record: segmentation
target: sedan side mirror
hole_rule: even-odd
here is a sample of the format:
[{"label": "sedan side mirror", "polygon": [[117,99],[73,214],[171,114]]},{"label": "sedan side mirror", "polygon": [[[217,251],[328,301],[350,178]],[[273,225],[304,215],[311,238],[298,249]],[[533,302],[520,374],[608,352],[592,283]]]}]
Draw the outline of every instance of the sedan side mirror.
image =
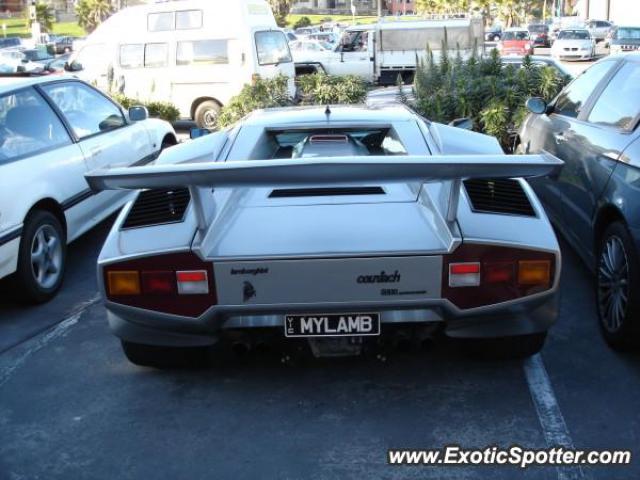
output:
[{"label": "sedan side mirror", "polygon": [[461,118],[458,118],[453,120],[448,124],[451,126],[468,130],[472,130],[473,128],[473,123],[472,119],[465,117]]},{"label": "sedan side mirror", "polygon": [[130,121],[136,122],[146,120],[149,116],[147,108],[143,106],[134,106],[129,108],[128,114]]},{"label": "sedan side mirror", "polygon": [[77,72],[83,70],[83,65],[75,61],[71,62],[66,62],[64,66],[64,70],[70,72]]},{"label": "sedan side mirror", "polygon": [[543,114],[547,112],[547,108],[548,106],[545,100],[539,97],[530,97],[526,102],[526,108],[531,112],[535,114]]}]

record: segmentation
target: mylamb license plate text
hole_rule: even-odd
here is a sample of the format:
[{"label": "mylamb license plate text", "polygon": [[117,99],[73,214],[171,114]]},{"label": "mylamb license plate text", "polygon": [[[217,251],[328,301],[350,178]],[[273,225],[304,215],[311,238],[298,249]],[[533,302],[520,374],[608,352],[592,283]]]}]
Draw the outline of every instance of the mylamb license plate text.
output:
[{"label": "mylamb license plate text", "polygon": [[285,336],[290,337],[314,337],[325,336],[376,335],[380,335],[380,319],[378,313],[353,313],[349,314],[321,314],[299,315],[285,315]]}]

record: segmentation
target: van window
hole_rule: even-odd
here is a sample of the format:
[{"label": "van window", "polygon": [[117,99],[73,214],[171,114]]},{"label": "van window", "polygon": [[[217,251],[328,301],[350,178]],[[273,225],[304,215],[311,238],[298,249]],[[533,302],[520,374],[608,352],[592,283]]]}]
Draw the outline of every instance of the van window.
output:
[{"label": "van window", "polygon": [[143,66],[144,62],[144,44],[130,44],[126,45],[120,45],[120,66],[123,68],[139,68]]},{"label": "van window", "polygon": [[152,13],[148,14],[147,28],[149,32],[167,31],[174,30],[174,12],[162,12],[158,13]]},{"label": "van window", "polygon": [[204,64],[228,64],[228,40],[199,40],[197,41],[181,41],[177,43],[176,64],[179,65]]},{"label": "van window", "polygon": [[44,99],[31,88],[27,88],[14,93],[9,93],[0,97],[0,164],[28,155],[34,155],[40,152],[65,145],[71,144],[71,140],[62,123]]},{"label": "van window", "polygon": [[291,54],[289,48],[285,35],[280,31],[262,31],[255,34],[256,47],[259,65],[268,65],[292,62]]},{"label": "van window", "polygon": [[168,44],[164,43],[151,43],[145,45],[144,58],[144,67],[163,67],[167,65],[168,59]]},{"label": "van window", "polygon": [[184,11],[177,11],[175,19],[175,26],[176,30],[193,29],[197,29],[202,27],[202,23],[203,13],[201,10],[186,10]]}]

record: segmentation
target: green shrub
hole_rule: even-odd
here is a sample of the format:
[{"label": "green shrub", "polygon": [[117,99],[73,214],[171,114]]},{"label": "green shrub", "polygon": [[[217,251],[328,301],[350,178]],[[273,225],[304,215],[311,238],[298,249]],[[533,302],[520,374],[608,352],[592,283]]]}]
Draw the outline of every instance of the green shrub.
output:
[{"label": "green shrub", "polygon": [[366,98],[367,88],[367,84],[359,77],[351,75],[341,76],[332,76],[320,73],[304,75],[297,78],[297,82],[298,92],[301,98],[301,103],[305,105],[330,104],[351,104],[362,103]]},{"label": "green shrub", "polygon": [[479,58],[475,55],[464,61],[458,51],[453,59],[450,58],[445,45],[442,46],[444,54],[438,63],[434,60],[433,53],[429,51],[425,60],[418,67],[414,80],[416,97],[415,109],[421,114],[434,121],[447,123],[456,118],[465,117],[472,119],[475,130],[495,136],[500,142],[506,152],[512,152],[515,135],[527,114],[525,103],[526,99],[532,96],[539,96],[548,101],[555,97],[569,80],[552,67],[533,65],[529,57],[524,58],[522,69],[503,64],[497,50],[493,50],[489,56]]},{"label": "green shrub", "polygon": [[300,18],[294,23],[293,28],[296,29],[310,26],[312,22],[311,21],[308,17],[304,16]]},{"label": "green shrub", "polygon": [[159,118],[170,122],[174,122],[179,119],[180,114],[179,110],[176,106],[169,102],[157,101],[145,101],[138,99],[127,97],[120,93],[112,93],[111,97],[125,109],[128,109],[133,106],[144,106],[148,109],[150,117]]},{"label": "green shrub", "polygon": [[[223,107],[217,120],[218,128],[223,128],[239,120],[255,109],[288,106],[294,105],[296,101],[288,95],[288,77],[280,75],[270,79],[257,79],[252,85],[245,85],[240,93],[232,98],[227,105]],[[296,79],[299,97],[298,102],[305,105],[346,104],[360,103],[365,100],[367,91],[365,82],[357,76],[329,76],[325,74],[314,74],[310,75],[302,75]]]},{"label": "green shrub", "polygon": [[293,105],[293,99],[289,96],[287,87],[288,81],[288,77],[283,75],[279,75],[271,79],[267,79],[259,78],[251,84],[246,84],[238,95],[234,96],[222,109],[217,120],[218,127],[222,128],[231,124],[239,120],[255,109]]}]

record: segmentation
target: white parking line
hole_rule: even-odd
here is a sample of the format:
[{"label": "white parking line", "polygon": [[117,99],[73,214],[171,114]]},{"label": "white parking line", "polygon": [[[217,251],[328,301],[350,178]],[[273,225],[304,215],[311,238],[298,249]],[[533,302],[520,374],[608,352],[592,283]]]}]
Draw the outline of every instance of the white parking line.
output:
[{"label": "white parking line", "polygon": [[[570,435],[563,416],[560,410],[556,397],[541,356],[537,354],[524,361],[523,367],[529,389],[548,448],[560,446],[570,449],[575,449],[573,441]],[[565,466],[557,468],[558,480],[583,480],[587,478],[580,466]]]},{"label": "white parking line", "polygon": [[101,298],[99,292],[95,296],[88,300],[75,305],[72,309],[70,315],[43,334],[37,335],[6,352],[0,358],[0,388],[9,380],[16,369],[26,362],[29,357],[44,347],[53,340],[63,335],[71,327],[76,324],[84,312],[90,307],[98,302]]}]

